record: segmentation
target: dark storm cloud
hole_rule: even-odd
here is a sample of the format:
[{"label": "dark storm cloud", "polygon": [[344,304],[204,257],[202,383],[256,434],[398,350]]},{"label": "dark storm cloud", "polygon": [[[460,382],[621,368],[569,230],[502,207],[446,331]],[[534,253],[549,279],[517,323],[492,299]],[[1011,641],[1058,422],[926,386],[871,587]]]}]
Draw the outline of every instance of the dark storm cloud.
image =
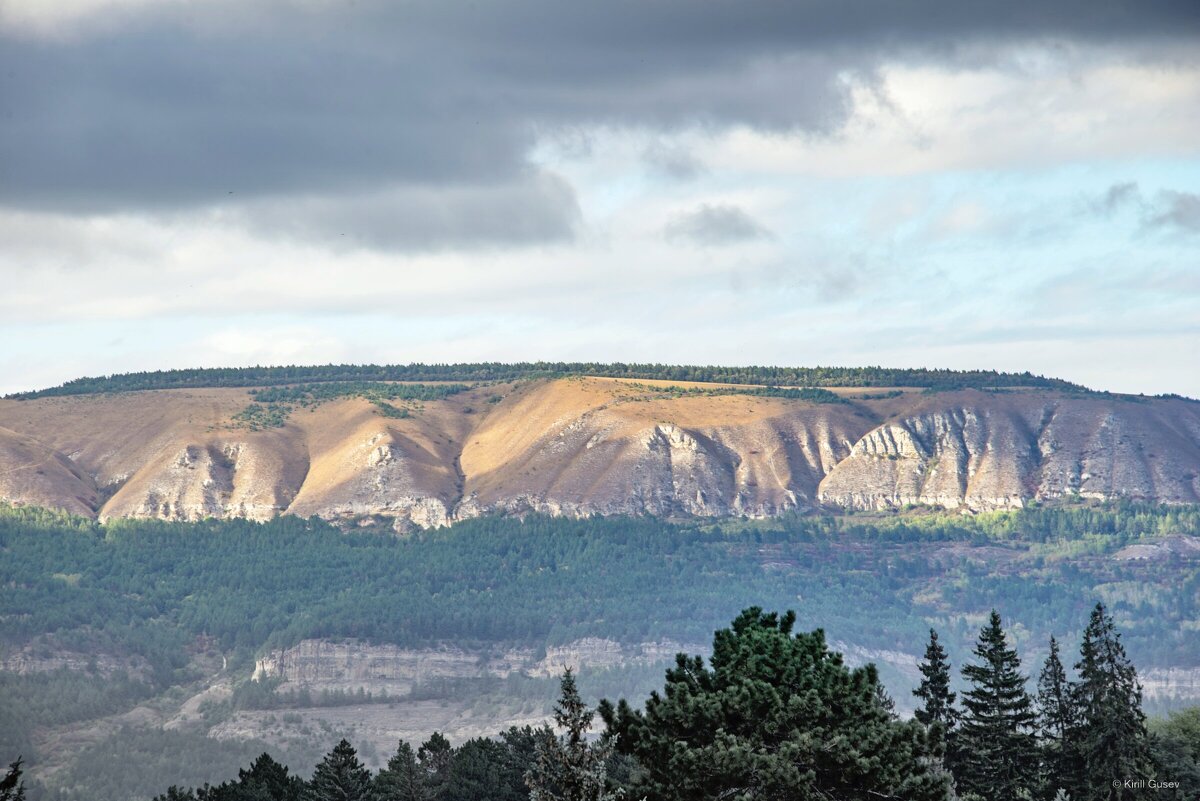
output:
[{"label": "dark storm cloud", "polygon": [[572,237],[580,215],[574,192],[561,178],[543,173],[506,183],[484,186],[411,186],[339,196],[290,196],[256,199],[240,208],[243,219],[257,231],[294,240],[313,242],[338,249],[429,250],[527,244],[568,240]]},{"label": "dark storm cloud", "polygon": [[1059,36],[1096,41],[1196,35],[1200,21],[1195,2],[973,2],[926,0],[916,3],[642,0],[574,4],[553,0],[472,3],[436,1],[269,3],[192,5],[140,10],[57,37],[33,37],[12,29],[0,32],[0,203],[27,208],[96,211],[219,203],[234,196],[372,192],[403,184],[482,187],[527,186],[527,154],[540,132],[596,123],[657,129],[744,124],[767,130],[832,132],[850,111],[842,76],[851,71],[866,79],[887,54],[916,50],[948,59],[961,44]]},{"label": "dark storm cloud", "polygon": [[703,246],[720,246],[767,238],[771,237],[771,233],[740,207],[727,204],[703,204],[697,208],[677,216],[668,223],[664,230],[665,237],[672,241],[686,242]]}]

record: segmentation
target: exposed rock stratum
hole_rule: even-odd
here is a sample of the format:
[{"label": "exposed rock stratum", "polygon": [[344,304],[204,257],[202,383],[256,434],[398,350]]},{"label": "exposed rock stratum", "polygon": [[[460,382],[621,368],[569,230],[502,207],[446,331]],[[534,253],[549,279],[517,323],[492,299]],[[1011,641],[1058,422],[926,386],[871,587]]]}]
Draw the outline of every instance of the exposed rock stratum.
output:
[{"label": "exposed rock stratum", "polygon": [[915,504],[974,511],[1019,507],[1034,500],[1131,498],[1169,503],[1200,502],[1200,403],[1179,399],[1147,399],[1044,390],[923,392],[916,389],[874,398],[845,389],[846,403],[821,403],[741,394],[667,391],[663,383],[591,378],[533,381],[481,387],[423,405],[406,419],[385,417],[367,399],[346,398],[292,411],[282,428],[239,429],[233,417],[251,401],[247,389],[167,390],[0,401],[0,499],[103,518],[130,517],[187,520],[291,514],[343,521],[389,520],[398,528],[439,526],[481,514],[537,512],[567,516],[645,514],[669,517],[764,517],[805,508],[880,510]]}]

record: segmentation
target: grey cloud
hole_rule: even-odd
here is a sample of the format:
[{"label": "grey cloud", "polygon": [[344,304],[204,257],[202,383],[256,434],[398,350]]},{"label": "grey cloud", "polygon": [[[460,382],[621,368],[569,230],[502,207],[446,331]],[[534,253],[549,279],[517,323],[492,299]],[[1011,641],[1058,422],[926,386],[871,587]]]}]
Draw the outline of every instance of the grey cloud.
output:
[{"label": "grey cloud", "polygon": [[1158,194],[1152,211],[1146,222],[1149,228],[1172,228],[1191,233],[1200,233],[1200,194],[1175,191],[1163,191]]},{"label": "grey cloud", "polygon": [[524,182],[529,150],[542,132],[586,125],[625,125],[668,131],[684,126],[746,125],[768,130],[835,132],[851,110],[844,75],[857,74],[868,80],[883,58],[915,50],[950,60],[960,44],[1053,36],[1109,42],[1149,37],[1195,37],[1200,25],[1194,2],[982,2],[923,0],[919,4],[754,0],[564,3],[559,0],[524,0],[471,4],[429,0],[308,3],[268,0],[261,3],[172,4],[122,15],[62,38],[32,38],[0,28],[0,203],[19,207],[86,211],[211,204],[229,197],[368,192],[400,184],[493,187]]},{"label": "grey cloud", "polygon": [[657,142],[646,149],[643,154],[643,161],[655,172],[661,175],[677,181],[690,181],[706,173],[705,165],[687,150],[678,146],[672,146],[661,142]]},{"label": "grey cloud", "polygon": [[312,242],[335,249],[432,250],[530,244],[571,240],[581,213],[572,187],[557,176],[541,173],[511,182],[487,186],[408,186],[346,195],[294,197],[289,196],[255,199],[236,211],[247,225],[260,234]]},{"label": "grey cloud", "polygon": [[1106,193],[1092,202],[1092,210],[1109,216],[1131,205],[1141,212],[1141,228],[1148,231],[1168,229],[1186,232],[1200,232],[1200,194],[1171,190],[1162,190],[1149,197],[1142,193],[1137,182],[1126,182],[1112,185]]},{"label": "grey cloud", "polygon": [[1124,182],[1112,185],[1096,204],[1097,209],[1107,214],[1111,214],[1128,204],[1140,202],[1140,194],[1137,182]]},{"label": "grey cloud", "polygon": [[740,207],[727,204],[703,204],[694,210],[680,214],[671,220],[664,229],[664,235],[671,241],[684,242],[704,246],[721,246],[762,239],[771,237],[771,233]]}]

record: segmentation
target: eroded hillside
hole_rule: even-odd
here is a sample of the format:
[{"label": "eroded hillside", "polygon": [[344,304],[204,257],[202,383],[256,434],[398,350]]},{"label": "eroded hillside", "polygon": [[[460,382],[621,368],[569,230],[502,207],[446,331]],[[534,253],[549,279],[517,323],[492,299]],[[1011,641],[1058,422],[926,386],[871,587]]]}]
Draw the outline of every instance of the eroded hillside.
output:
[{"label": "eroded hillside", "polygon": [[152,517],[180,520],[240,516],[262,520],[282,513],[349,520],[386,517],[399,528],[436,526],[487,513],[536,511],[562,515],[769,516],[797,508],[887,509],[913,504],[984,510],[1077,495],[1088,498],[1126,497],[1172,503],[1200,501],[1200,404],[1184,400],[1120,398],[1038,388],[1003,392],[840,389],[843,403],[737,393],[738,387],[597,378],[566,378],[481,385],[431,400],[407,401],[397,406],[351,395],[290,406],[262,426],[245,412],[256,401],[250,390],[233,388],[161,390],[0,401],[0,499],[101,517]]}]

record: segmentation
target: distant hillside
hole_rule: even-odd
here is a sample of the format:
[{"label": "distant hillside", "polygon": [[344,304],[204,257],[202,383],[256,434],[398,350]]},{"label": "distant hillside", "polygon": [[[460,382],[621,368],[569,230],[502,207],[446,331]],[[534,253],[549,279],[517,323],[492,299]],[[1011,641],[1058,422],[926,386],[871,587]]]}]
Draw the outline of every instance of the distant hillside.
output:
[{"label": "distant hillside", "polygon": [[379,365],[339,365],[187,369],[132,373],[75,379],[57,387],[10,395],[13,399],[158,389],[269,386],[304,382],[407,381],[499,382],[522,379],[580,376],[793,387],[909,387],[943,389],[1021,387],[1084,391],[1084,387],[1059,379],[1024,373],[1006,373],[989,370],[966,371],[869,367],[814,367],[810,368],[755,366],[740,367],[576,362],[531,362],[523,363],[487,363]]},{"label": "distant hillside", "polygon": [[[404,530],[440,526],[483,515],[541,513],[568,517],[642,515],[670,518],[772,517],[794,510],[898,510],[912,505],[977,512],[1076,499],[1129,499],[1168,503],[1200,503],[1200,404],[1181,399],[1132,397],[1080,392],[1071,385],[956,389],[912,386],[913,375],[859,373],[891,387],[788,387],[787,376],[754,374],[780,385],[743,385],[663,379],[575,377],[476,382],[499,374],[484,364],[465,376],[451,368],[412,368],[404,377],[447,380],[424,384],[345,378],[330,368],[317,380],[272,387],[205,387],[0,400],[0,500],[62,509],[90,517],[186,520],[315,515],[347,525],[382,523]],[[708,376],[731,380],[742,374],[716,371]]]},{"label": "distant hillside", "polygon": [[353,736],[377,768],[403,739],[415,743],[435,728],[456,742],[547,718],[563,667],[575,668],[586,697],[643,697],[657,687],[676,653],[707,654],[710,630],[748,604],[797,611],[797,630],[822,627],[851,666],[874,662],[901,714],[913,709],[919,662],[930,626],[937,629],[958,677],[990,609],[1000,609],[1025,674],[1036,676],[1052,634],[1071,655],[1094,602],[1105,601],[1137,666],[1147,711],[1160,711],[1200,701],[1200,508],[1119,503],[1073,505],[980,515],[788,516],[778,521],[676,524],[650,519],[486,518],[399,538],[366,526],[347,533],[317,521],[283,517],[260,525],[238,520],[188,524],[121,520],[106,525],[39,509],[0,509],[0,755],[24,755],[31,777],[51,790],[29,801],[144,801],[166,782],[219,780],[268,747],[286,755],[297,771],[309,771],[330,738]]}]

